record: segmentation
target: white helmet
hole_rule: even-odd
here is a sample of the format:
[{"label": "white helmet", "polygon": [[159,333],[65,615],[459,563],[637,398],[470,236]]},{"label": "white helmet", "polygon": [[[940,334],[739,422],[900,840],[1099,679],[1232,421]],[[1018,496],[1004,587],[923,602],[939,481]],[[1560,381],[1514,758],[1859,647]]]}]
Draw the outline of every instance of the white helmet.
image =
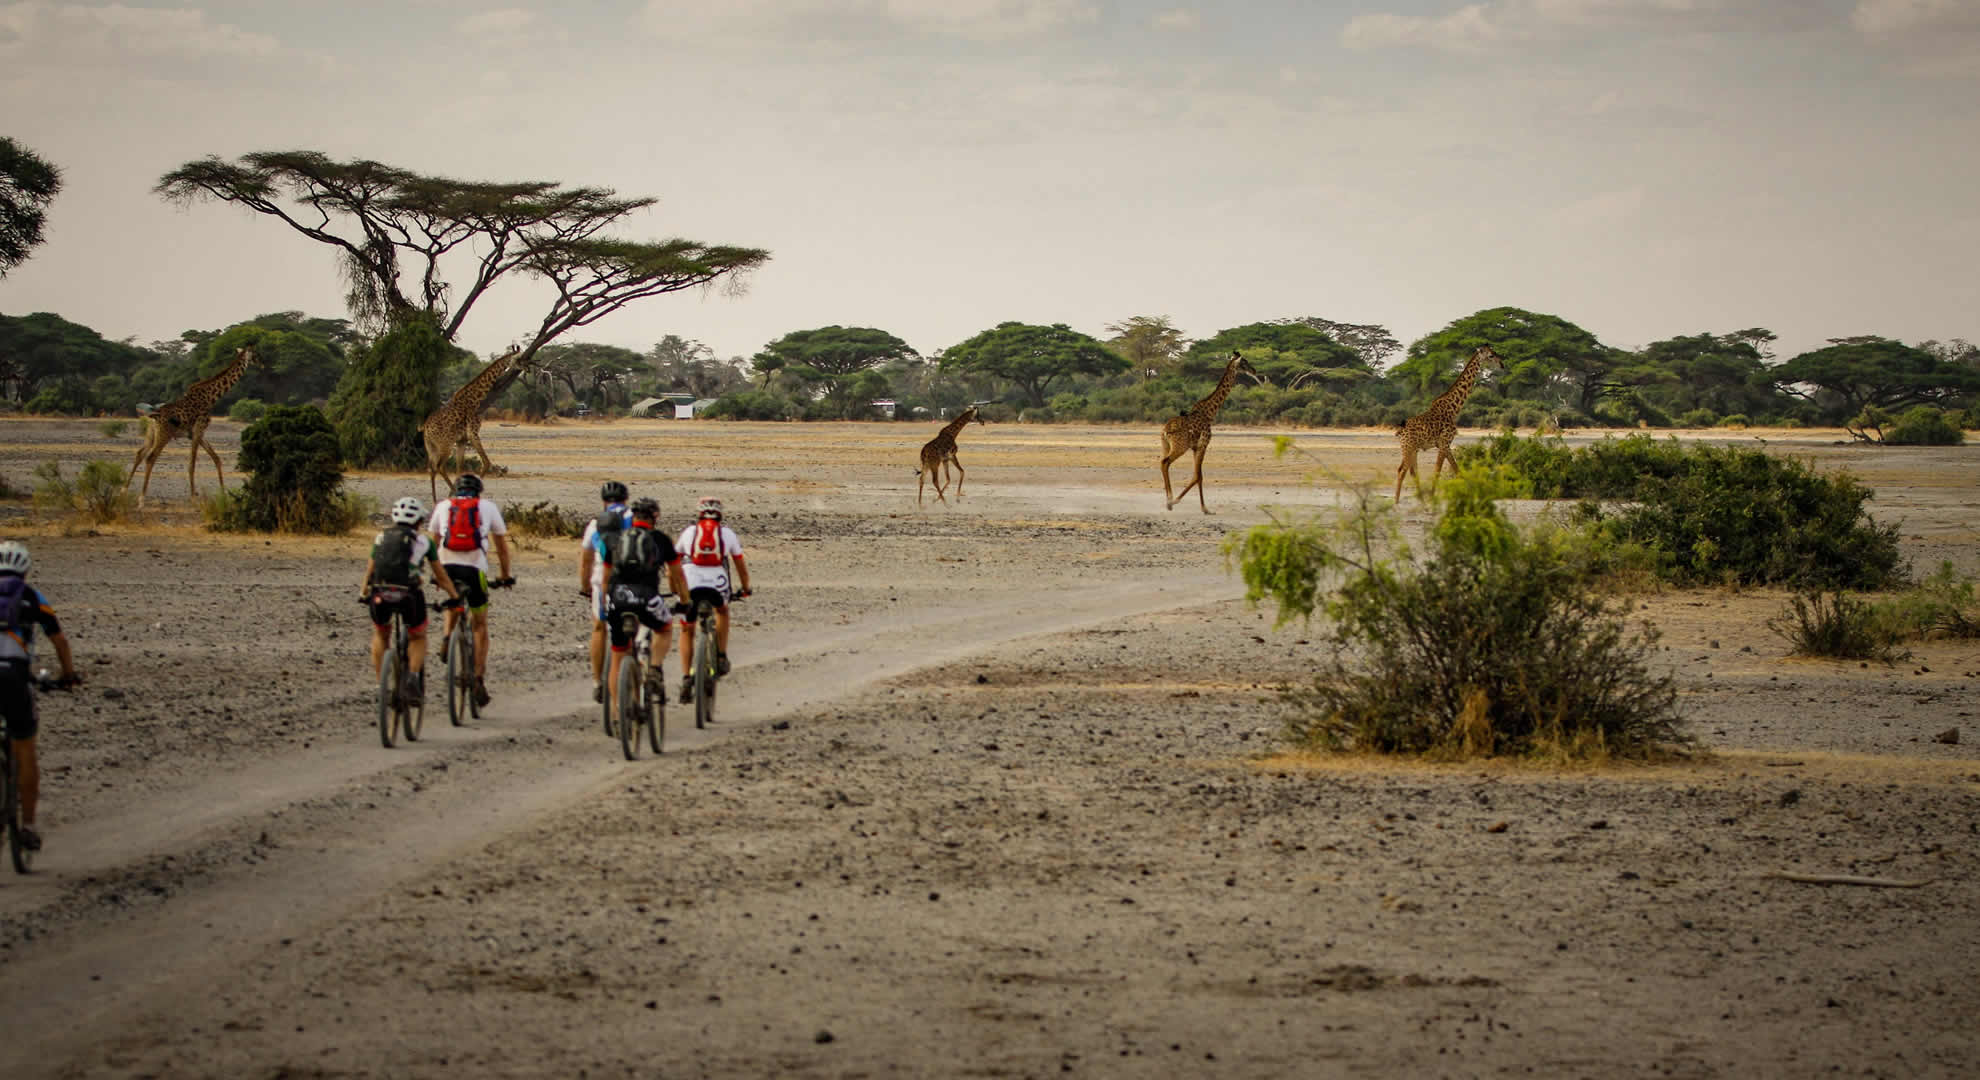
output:
[{"label": "white helmet", "polygon": [[412,496],[400,498],[393,506],[390,513],[392,521],[399,524],[416,525],[426,517],[426,512],[421,502]]},{"label": "white helmet", "polygon": [[15,541],[0,542],[0,572],[11,572],[25,577],[30,569],[31,561],[29,551],[25,544]]},{"label": "white helmet", "polygon": [[697,517],[713,516],[720,519],[723,514],[723,507],[722,502],[718,497],[710,496],[701,496],[697,504]]}]

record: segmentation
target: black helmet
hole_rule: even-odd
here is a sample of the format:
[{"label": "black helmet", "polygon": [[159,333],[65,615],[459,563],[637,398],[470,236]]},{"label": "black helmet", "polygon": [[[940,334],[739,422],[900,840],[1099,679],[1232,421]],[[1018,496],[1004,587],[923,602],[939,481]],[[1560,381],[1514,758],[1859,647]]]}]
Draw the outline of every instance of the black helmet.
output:
[{"label": "black helmet", "polygon": [[471,473],[464,473],[457,479],[455,487],[457,496],[480,496],[484,490],[483,483],[480,477]]},{"label": "black helmet", "polygon": [[631,504],[630,509],[632,515],[635,519],[651,522],[656,521],[659,507],[655,499],[648,497],[643,497]]},{"label": "black helmet", "polygon": [[624,483],[616,481],[606,481],[600,489],[600,496],[602,501],[608,503],[622,503],[626,501],[629,495],[629,489]]}]

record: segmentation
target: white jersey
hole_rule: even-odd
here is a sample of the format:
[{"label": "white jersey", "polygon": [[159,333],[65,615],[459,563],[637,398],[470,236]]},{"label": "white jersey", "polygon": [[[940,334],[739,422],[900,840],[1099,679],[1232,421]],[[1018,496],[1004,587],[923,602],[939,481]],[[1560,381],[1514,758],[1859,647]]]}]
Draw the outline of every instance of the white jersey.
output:
[{"label": "white jersey", "polygon": [[682,558],[681,565],[688,589],[711,588],[720,591],[726,599],[733,591],[730,579],[730,561],[744,554],[738,535],[725,524],[716,529],[719,565],[700,565],[696,563],[693,547],[699,527],[697,521],[682,532],[675,545]]},{"label": "white jersey", "polygon": [[[603,620],[607,613],[607,599],[605,593],[606,567],[600,545],[596,516],[585,527],[581,540],[580,551],[592,554],[590,581],[591,592],[590,613],[596,619]],[[630,516],[624,504],[613,503],[605,506],[604,510],[618,513],[622,520],[622,527],[630,524]]]},{"label": "white jersey", "polygon": [[436,506],[429,520],[428,531],[432,536],[442,565],[474,566],[485,573],[488,569],[487,552],[491,543],[491,536],[507,536],[507,529],[498,505],[487,497],[480,497],[478,503],[480,543],[474,551],[451,551],[445,543],[453,507],[452,500],[443,501]]}]

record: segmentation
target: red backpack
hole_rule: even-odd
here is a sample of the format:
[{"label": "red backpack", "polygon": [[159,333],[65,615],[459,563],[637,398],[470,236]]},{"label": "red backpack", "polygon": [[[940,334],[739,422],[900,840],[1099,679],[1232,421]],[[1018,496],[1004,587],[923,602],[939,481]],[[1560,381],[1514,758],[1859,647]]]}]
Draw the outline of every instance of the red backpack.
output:
[{"label": "red backpack", "polygon": [[450,509],[447,533],[442,544],[447,550],[459,552],[479,551],[482,546],[480,531],[479,506],[480,498],[476,496],[452,497],[449,501]]},{"label": "red backpack", "polygon": [[706,567],[718,567],[725,564],[720,535],[722,525],[720,520],[705,518],[697,521],[690,547],[689,558],[694,565]]}]

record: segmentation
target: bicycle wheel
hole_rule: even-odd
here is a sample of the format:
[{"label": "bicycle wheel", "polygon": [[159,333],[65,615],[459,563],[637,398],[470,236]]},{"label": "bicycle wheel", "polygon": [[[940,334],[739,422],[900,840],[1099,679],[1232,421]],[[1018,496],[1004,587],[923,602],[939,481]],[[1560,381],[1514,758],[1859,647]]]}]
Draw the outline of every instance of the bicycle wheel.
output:
[{"label": "bicycle wheel", "polygon": [[615,729],[626,760],[637,760],[640,752],[640,729],[643,710],[640,695],[640,663],[636,652],[630,652],[621,658],[616,697],[618,722]]},{"label": "bicycle wheel", "polygon": [[480,719],[480,706],[475,690],[477,683],[477,669],[476,646],[470,615],[463,609],[455,630],[460,637],[462,656],[461,666],[463,685],[467,703],[467,717],[474,719]]},{"label": "bicycle wheel", "polygon": [[712,613],[705,610],[705,616],[698,630],[694,652],[693,689],[696,728],[701,729],[713,722],[715,683],[715,633]]},{"label": "bicycle wheel", "polygon": [[447,635],[445,646],[446,658],[447,697],[450,725],[462,727],[473,711],[472,698],[472,643],[461,624]]},{"label": "bicycle wheel", "polygon": [[664,675],[657,667],[643,665],[643,676],[640,681],[643,714],[649,742],[652,752],[657,755],[663,753],[666,689]]},{"label": "bicycle wheel", "polygon": [[395,746],[395,727],[397,719],[395,703],[397,695],[397,662],[395,656],[389,654],[381,660],[377,706],[379,734],[383,747],[389,749]]},{"label": "bicycle wheel", "polygon": [[17,873],[24,874],[31,872],[33,853],[25,846],[20,817],[20,795],[16,762],[10,747],[5,752],[4,762],[0,762],[0,825],[7,832],[9,849],[13,865]]}]

